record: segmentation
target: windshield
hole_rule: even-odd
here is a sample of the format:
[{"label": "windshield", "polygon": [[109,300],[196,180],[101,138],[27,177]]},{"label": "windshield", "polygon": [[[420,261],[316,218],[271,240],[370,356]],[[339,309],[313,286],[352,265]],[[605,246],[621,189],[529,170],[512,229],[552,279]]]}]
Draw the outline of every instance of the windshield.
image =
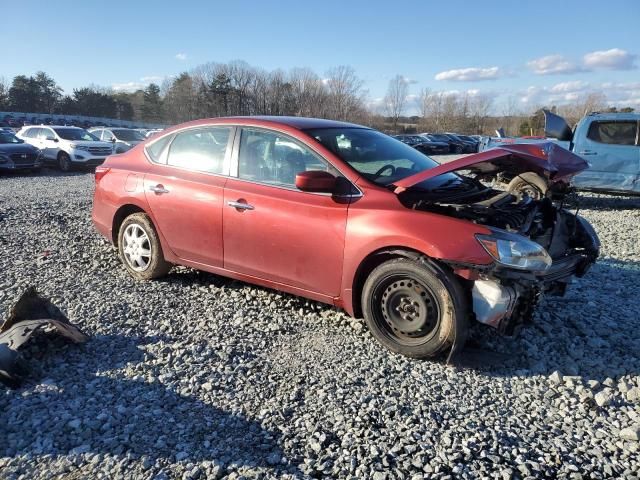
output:
[{"label": "windshield", "polygon": [[58,136],[65,140],[78,141],[98,141],[98,138],[90,133],[83,129],[77,128],[54,128],[54,130]]},{"label": "windshield", "polygon": [[23,141],[11,133],[6,131],[0,130],[0,144],[15,144],[24,143]]},{"label": "windshield", "polygon": [[113,134],[115,135],[117,139],[127,141],[141,141],[146,139],[141,133],[134,130],[124,129],[112,129]]},{"label": "windshield", "polygon": [[[386,186],[422,171],[433,168],[439,165],[436,161],[396,139],[375,130],[358,128],[307,129],[306,133],[312,137],[367,179],[377,184]],[[445,174],[425,182],[421,182],[421,187],[430,188],[448,180],[459,178],[452,174]]]}]

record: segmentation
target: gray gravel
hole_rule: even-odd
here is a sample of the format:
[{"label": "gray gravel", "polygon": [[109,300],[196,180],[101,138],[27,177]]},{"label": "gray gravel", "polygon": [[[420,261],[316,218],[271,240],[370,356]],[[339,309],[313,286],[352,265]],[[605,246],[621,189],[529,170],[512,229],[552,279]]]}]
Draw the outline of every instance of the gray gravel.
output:
[{"label": "gray gravel", "polygon": [[345,478],[637,478],[640,467],[640,322],[637,308],[640,291],[640,199],[591,196],[583,198],[582,213],[593,222],[603,242],[603,257],[586,278],[576,281],[564,299],[544,299],[534,322],[516,339],[502,338],[478,326],[458,367],[415,361],[385,351],[375,342],[362,323],[328,306],[186,269],[175,269],[165,280],[146,283],[132,281],[118,261],[114,250],[94,232],[90,220],[93,175],[80,173],[62,176],[46,171],[40,176],[0,176],[0,316],[27,285],[33,284],[93,338],[82,347],[41,339],[24,349],[33,377],[19,390],[0,390],[0,478],[285,478],[324,477]]}]

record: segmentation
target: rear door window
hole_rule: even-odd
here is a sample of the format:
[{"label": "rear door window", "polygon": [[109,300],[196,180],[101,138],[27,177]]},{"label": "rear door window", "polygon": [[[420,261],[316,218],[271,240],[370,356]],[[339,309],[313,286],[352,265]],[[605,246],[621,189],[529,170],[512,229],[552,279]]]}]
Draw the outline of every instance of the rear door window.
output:
[{"label": "rear door window", "polygon": [[206,127],[191,129],[177,134],[170,145],[167,160],[168,165],[209,173],[220,174],[226,174],[225,160],[229,149],[232,127]]},{"label": "rear door window", "polygon": [[633,121],[593,121],[588,130],[587,138],[596,142],[600,143],[618,145],[635,145],[637,133],[637,122]]}]

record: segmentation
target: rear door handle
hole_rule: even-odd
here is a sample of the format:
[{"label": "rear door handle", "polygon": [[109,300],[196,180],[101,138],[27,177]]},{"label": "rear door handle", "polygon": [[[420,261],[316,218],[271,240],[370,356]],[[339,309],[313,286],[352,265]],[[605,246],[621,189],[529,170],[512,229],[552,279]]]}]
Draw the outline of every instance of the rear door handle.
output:
[{"label": "rear door handle", "polygon": [[599,154],[595,151],[589,150],[583,150],[577,153],[584,155],[595,155]]},{"label": "rear door handle", "polygon": [[169,193],[169,190],[165,189],[163,185],[159,184],[158,185],[152,186],[149,187],[149,190],[157,194],[160,194]]},{"label": "rear door handle", "polygon": [[249,204],[245,202],[235,201],[230,201],[226,203],[228,204],[228,206],[241,210],[254,210],[254,206]]}]

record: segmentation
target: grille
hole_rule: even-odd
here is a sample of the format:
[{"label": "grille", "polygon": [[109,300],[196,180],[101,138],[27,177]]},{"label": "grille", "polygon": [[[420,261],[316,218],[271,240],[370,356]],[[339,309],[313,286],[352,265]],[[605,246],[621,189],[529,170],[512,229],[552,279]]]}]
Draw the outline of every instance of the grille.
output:
[{"label": "grille", "polygon": [[113,152],[111,147],[89,147],[88,150],[92,155],[100,155],[104,156],[109,155]]},{"label": "grille", "polygon": [[16,154],[12,154],[11,157],[12,160],[15,165],[30,165],[35,163],[38,155],[31,153],[18,153]]}]

